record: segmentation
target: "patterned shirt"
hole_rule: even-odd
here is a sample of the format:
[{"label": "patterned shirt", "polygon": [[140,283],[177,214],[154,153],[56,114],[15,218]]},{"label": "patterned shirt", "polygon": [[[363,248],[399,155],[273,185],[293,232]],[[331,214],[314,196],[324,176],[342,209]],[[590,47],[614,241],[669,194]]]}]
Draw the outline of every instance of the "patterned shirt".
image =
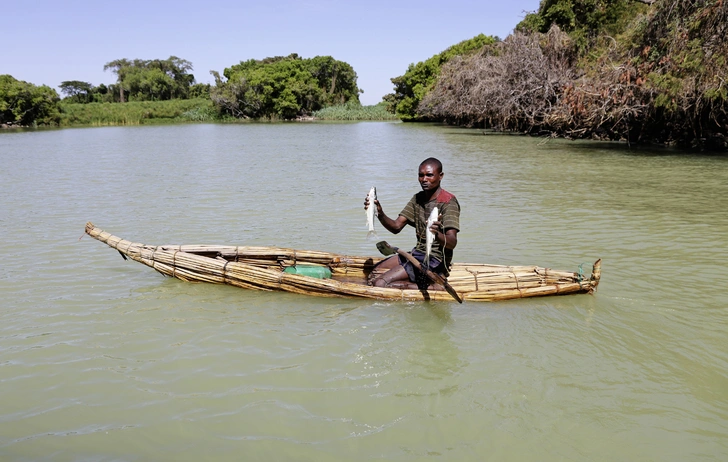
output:
[{"label": "patterned shirt", "polygon": [[[433,208],[437,205],[439,214],[442,215],[442,220],[443,232],[450,229],[460,230],[459,218],[460,214],[460,206],[456,197],[440,187],[440,191],[429,200],[431,201],[425,202],[425,195],[423,191],[415,194],[404,208],[399,214],[407,219],[407,223],[416,229],[417,243],[415,249],[426,253],[426,226],[427,220]],[[443,246],[435,240],[431,250],[431,256],[443,262]],[[452,249],[445,249],[445,264],[449,267],[452,261]]]}]

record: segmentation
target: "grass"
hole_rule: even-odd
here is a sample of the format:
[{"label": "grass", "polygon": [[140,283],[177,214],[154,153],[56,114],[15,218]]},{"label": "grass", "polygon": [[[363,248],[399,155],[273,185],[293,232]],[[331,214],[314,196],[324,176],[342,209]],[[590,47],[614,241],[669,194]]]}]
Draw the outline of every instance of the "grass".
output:
[{"label": "grass", "polygon": [[116,103],[91,103],[87,104],[69,103],[62,103],[61,126],[100,126],[123,125],[138,125],[171,122],[202,121],[211,121],[216,119],[216,113],[210,99],[199,99]]},{"label": "grass", "polygon": [[388,112],[385,108],[385,103],[380,103],[376,105],[365,106],[355,103],[346,103],[346,104],[328,107],[315,112],[312,114],[315,119],[322,120],[348,120],[352,121],[359,120],[400,120],[396,115]]},{"label": "grass", "polygon": [[[230,117],[220,117],[210,99],[198,99],[115,103],[90,103],[86,104],[72,103],[61,103],[61,126],[95,126],[140,125],[168,123],[220,121],[230,121]],[[343,105],[329,107],[312,113],[313,117],[318,120],[363,121],[399,120],[397,116],[386,111],[384,103],[368,106],[363,106],[357,103],[348,103]]]}]

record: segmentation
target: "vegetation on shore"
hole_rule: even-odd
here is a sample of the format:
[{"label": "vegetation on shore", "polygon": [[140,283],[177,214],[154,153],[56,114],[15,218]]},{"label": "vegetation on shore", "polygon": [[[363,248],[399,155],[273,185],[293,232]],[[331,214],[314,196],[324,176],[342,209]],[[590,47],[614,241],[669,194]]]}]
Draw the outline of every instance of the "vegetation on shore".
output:
[{"label": "vegetation on shore", "polygon": [[[93,126],[138,125],[191,122],[229,122],[239,120],[233,117],[220,116],[211,99],[197,98],[198,99],[159,101],[129,102],[122,104],[98,103],[85,104],[61,102],[59,126]],[[383,102],[377,105],[363,106],[358,103],[350,102],[342,105],[332,106],[313,112],[307,119],[312,120],[350,121],[359,120],[399,120],[397,116],[387,111]],[[256,119],[257,120],[283,120],[275,117]]]},{"label": "vegetation on shore", "polygon": [[[539,135],[675,144],[723,149],[728,148],[728,57],[728,3],[723,0],[682,1],[677,0],[542,0],[539,10],[526,16],[514,33],[503,41],[486,45],[477,51],[456,56],[443,65],[436,81],[421,99],[415,111],[418,120],[433,120],[462,125],[510,130]],[[400,118],[411,121],[411,111],[402,111]]]},{"label": "vegetation on shore", "polygon": [[210,99],[198,98],[183,100],[179,99],[163,101],[146,101],[128,102],[123,104],[97,103],[82,104],[63,101],[60,106],[61,110],[60,126],[98,126],[121,125],[138,125],[160,123],[183,122],[200,122],[217,120],[217,114]]},{"label": "vegetation on shore", "polygon": [[387,110],[386,103],[382,102],[376,105],[363,106],[357,102],[349,102],[341,105],[331,106],[312,112],[312,118],[319,120],[325,120],[354,121],[358,120],[367,121],[369,120],[374,121],[399,120],[397,116]]},{"label": "vegetation on shore", "polygon": [[[8,75],[0,76],[0,126],[132,125],[184,121],[213,121],[243,119],[266,120],[287,120],[303,118],[324,118],[328,120],[385,120],[397,119],[378,106],[365,107],[360,104],[356,73],[349,64],[325,55],[304,59],[294,53],[288,56],[244,61],[225,69],[223,78],[215,71],[216,85],[195,84],[191,62],[172,56],[165,60],[116,59],[103,67],[117,75],[117,83],[95,86],[88,82],[76,80],[62,82],[59,87],[66,96],[62,101],[54,89],[19,81]],[[314,116],[315,111],[331,108]]]},{"label": "vegetation on shore", "polygon": [[426,60],[409,66],[404,75],[390,79],[394,85],[394,92],[384,96],[383,100],[387,103],[387,108],[390,112],[395,113],[403,120],[408,121],[427,120],[417,110],[423,97],[431,91],[438,79],[442,67],[453,58],[475,52],[498,41],[497,37],[488,36],[481,34],[471,39],[465,40]]},{"label": "vegetation on shore", "polygon": [[39,86],[23,81],[18,80],[9,75],[0,75],[0,126],[8,126],[15,125],[22,126],[53,125],[58,124],[60,117],[59,103],[60,99],[56,91],[45,85]]},{"label": "vegetation on shore", "polygon": [[174,55],[165,60],[113,60],[103,67],[117,75],[116,83],[95,85],[78,80],[62,82],[63,101],[54,89],[19,81],[8,74],[0,76],[0,126],[147,124],[154,121],[271,120],[315,119],[328,120],[375,120],[434,121],[545,136],[647,142],[728,149],[728,0],[541,0],[539,10],[528,14],[505,40],[482,34],[459,43],[424,61],[410,65],[404,74],[391,79],[395,90],[376,106],[360,106],[356,72],[349,64],[324,55],[305,59],[296,54],[244,61],[226,68],[222,76],[214,71],[215,85],[195,84],[191,63]]},{"label": "vegetation on shore", "polygon": [[357,85],[357,75],[349,64],[336,60],[330,56],[318,56],[304,60],[295,53],[284,57],[280,56],[259,60],[251,59],[225,69],[223,78],[217,72],[213,72],[216,82],[210,93],[212,99],[220,114],[240,118],[269,118],[292,119],[310,114],[325,107],[352,102],[359,103],[359,89]]}]

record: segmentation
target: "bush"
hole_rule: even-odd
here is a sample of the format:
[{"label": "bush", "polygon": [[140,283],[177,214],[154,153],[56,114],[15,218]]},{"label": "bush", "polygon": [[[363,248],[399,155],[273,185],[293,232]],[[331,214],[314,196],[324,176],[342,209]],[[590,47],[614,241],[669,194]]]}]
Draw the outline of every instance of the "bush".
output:
[{"label": "bush", "polygon": [[25,126],[44,125],[57,125],[60,119],[59,103],[61,99],[55,90],[45,85],[39,86],[23,81],[18,80],[9,75],[0,75],[0,124]]},{"label": "bush", "polygon": [[422,119],[423,115],[417,112],[419,103],[432,89],[440,73],[442,66],[455,57],[472,53],[496,42],[497,38],[481,34],[471,39],[465,40],[426,60],[409,66],[404,75],[390,79],[395,87],[394,92],[385,96],[384,100],[387,104],[388,111],[395,113],[403,120],[417,120]]},{"label": "bush", "polygon": [[353,101],[358,103],[359,90],[356,83],[357,75],[349,64],[336,60],[329,56],[319,56],[309,59],[300,58],[296,53],[285,57],[276,57],[259,60],[252,59],[230,67],[224,70],[225,81],[215,72],[216,86],[211,89],[211,98],[222,115],[230,115],[237,118],[276,118],[289,119],[308,114],[327,106]]}]

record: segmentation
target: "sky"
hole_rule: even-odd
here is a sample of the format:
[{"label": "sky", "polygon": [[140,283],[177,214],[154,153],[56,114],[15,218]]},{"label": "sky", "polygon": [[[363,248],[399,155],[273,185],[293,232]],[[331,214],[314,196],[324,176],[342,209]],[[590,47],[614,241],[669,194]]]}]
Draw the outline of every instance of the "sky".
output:
[{"label": "sky", "polygon": [[459,42],[482,33],[506,38],[526,13],[538,9],[539,0],[482,1],[457,0],[443,1],[407,1],[311,0],[247,1],[129,0],[122,2],[75,0],[7,1],[0,10],[3,44],[0,48],[0,72],[37,85],[48,85],[60,92],[58,85],[65,80],[82,80],[96,85],[114,83],[117,76],[103,69],[105,63],[118,59],[166,59],[173,55],[191,61],[197,83],[214,83],[210,70],[222,72],[225,68],[245,60],[298,53],[303,58],[328,55],[352,65],[358,76],[358,85],[365,92],[359,97],[364,105],[376,104],[393,89],[390,79],[402,75],[410,64],[424,60]]}]

